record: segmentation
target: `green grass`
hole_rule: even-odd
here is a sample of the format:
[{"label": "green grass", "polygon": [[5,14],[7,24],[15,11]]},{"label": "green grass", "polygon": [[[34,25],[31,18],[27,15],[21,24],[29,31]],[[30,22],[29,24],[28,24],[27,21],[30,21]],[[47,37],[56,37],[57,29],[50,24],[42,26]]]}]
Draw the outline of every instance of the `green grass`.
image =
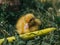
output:
[{"label": "green grass", "polygon": [[[30,0],[29,2],[28,0],[20,0],[23,1],[23,3],[25,3],[19,7],[21,7],[21,9],[19,9],[19,11],[13,11],[8,9],[9,6],[6,4],[0,6],[0,38],[4,38],[5,37],[5,38],[10,36],[16,36],[16,40],[13,43],[8,43],[8,41],[5,39],[5,41],[4,42],[3,45],[60,45],[60,14],[59,15],[57,11],[58,11],[58,8],[56,9],[55,7],[57,6],[55,5],[55,7],[53,7],[53,4],[50,2],[49,3],[46,2],[46,3],[41,3],[38,0]],[[57,31],[55,31],[43,36],[38,36],[33,39],[30,40],[23,40],[23,39],[19,38],[19,36],[18,36],[17,32],[15,31],[16,29],[15,29],[15,24],[16,24],[17,19],[21,16],[27,13],[34,13],[37,18],[39,18],[42,21],[42,25],[40,26],[40,29],[48,28],[48,27],[56,27],[57,28]],[[51,9],[48,10],[48,8],[50,8],[51,7]],[[59,4],[58,4],[59,7]],[[58,14],[58,17],[57,14]],[[24,5],[24,4],[26,4]],[[47,4],[49,4],[47,5]],[[32,5],[34,5],[32,6]],[[54,2],[53,3],[54,3]],[[49,6],[48,6],[49,5]]]}]

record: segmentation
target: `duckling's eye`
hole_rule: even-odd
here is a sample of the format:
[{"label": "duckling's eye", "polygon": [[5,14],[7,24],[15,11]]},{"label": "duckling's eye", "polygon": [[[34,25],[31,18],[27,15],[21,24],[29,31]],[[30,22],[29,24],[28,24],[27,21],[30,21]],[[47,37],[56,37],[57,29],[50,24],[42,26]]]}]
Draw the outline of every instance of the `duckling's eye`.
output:
[{"label": "duckling's eye", "polygon": [[28,24],[29,24],[29,27],[33,26],[34,24],[35,26],[35,21],[34,20],[36,19],[31,19]]},{"label": "duckling's eye", "polygon": [[30,20],[30,21],[31,22],[33,19]]},{"label": "duckling's eye", "polygon": [[34,20],[36,18],[32,18],[31,20],[30,18],[30,22]]}]

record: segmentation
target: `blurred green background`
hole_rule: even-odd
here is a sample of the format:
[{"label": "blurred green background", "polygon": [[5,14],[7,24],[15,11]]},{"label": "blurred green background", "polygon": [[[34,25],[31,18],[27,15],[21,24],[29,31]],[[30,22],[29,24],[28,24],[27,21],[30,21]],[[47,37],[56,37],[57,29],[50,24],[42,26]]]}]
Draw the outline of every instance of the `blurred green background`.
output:
[{"label": "blurred green background", "polygon": [[[6,40],[4,41],[3,45],[60,45],[60,0],[16,0],[16,1],[18,1],[18,2],[14,2],[15,0],[12,1],[12,0],[5,0],[4,3],[1,2],[1,4],[0,4],[0,38],[5,38],[10,36],[16,36],[16,40],[13,43],[8,43],[8,41]],[[41,21],[42,22],[42,25],[40,26],[40,29],[48,28],[48,27],[56,27],[57,28],[57,31],[54,31],[54,32],[49,33],[49,35],[48,34],[43,36],[37,36],[37,37],[34,37],[34,39],[31,39],[31,40],[23,40],[23,39],[19,38],[19,36],[18,36],[17,32],[16,32],[15,25],[19,17],[21,17],[23,15],[28,13],[34,13],[36,17],[39,18]],[[14,2],[13,4],[8,3],[8,1]]]}]

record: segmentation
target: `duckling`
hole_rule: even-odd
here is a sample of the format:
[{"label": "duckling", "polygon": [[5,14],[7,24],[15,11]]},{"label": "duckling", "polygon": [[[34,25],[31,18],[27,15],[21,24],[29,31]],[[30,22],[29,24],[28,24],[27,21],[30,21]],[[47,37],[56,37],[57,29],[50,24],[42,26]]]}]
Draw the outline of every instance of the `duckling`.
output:
[{"label": "duckling", "polygon": [[35,17],[32,13],[29,13],[25,15],[18,19],[17,23],[16,24],[16,31],[19,33],[17,34],[22,34],[32,32],[38,30],[39,25],[41,25],[41,21]]}]

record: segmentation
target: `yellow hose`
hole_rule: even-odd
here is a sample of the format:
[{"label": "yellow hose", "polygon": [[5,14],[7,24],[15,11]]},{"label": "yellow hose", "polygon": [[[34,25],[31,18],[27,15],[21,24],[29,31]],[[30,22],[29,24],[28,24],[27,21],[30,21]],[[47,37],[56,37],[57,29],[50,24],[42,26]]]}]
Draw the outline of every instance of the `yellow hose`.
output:
[{"label": "yellow hose", "polygon": [[[56,30],[56,28],[51,27],[53,28],[48,28],[37,31],[32,32],[28,33],[22,34],[19,36],[23,39],[28,39],[32,38],[36,36],[39,36],[44,35],[52,31]],[[7,38],[8,42],[13,42],[13,40],[17,40],[16,39],[13,35],[12,37],[9,37]],[[4,42],[4,38],[2,39],[0,39],[0,45]]]},{"label": "yellow hose", "polygon": [[38,30],[40,31],[36,31],[28,33],[26,33],[19,36],[24,39],[28,39],[32,38],[36,36],[39,36],[44,35],[52,31],[56,30],[56,28],[45,28],[47,29]]}]

